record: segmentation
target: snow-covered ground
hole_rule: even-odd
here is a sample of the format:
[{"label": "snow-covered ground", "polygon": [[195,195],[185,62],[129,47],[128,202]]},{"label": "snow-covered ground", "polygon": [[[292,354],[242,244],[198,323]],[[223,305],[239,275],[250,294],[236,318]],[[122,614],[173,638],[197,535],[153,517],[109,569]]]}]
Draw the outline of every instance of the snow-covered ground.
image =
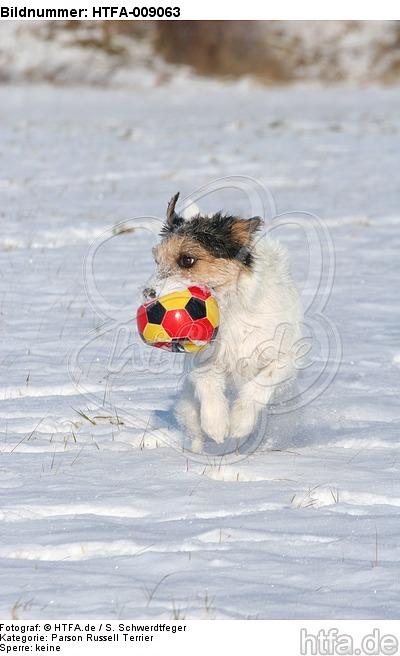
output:
[{"label": "snow-covered ground", "polygon": [[[235,618],[395,618],[399,616],[400,402],[399,204],[400,89],[310,88],[262,89],[243,83],[231,86],[199,80],[190,84],[177,81],[166,86],[125,91],[40,87],[0,88],[1,234],[0,238],[1,420],[0,457],[0,613],[5,618]],[[323,301],[308,317],[309,338],[314,328],[310,368],[300,372],[299,383],[312,382],[297,408],[277,411],[248,443],[228,446],[226,457],[207,443],[205,456],[194,457],[169,413],[187,359],[148,349],[137,337],[134,320],[139,288],[150,274],[154,226],[175,191],[201,199],[205,208],[247,213],[251,209],[240,179],[229,189],[216,182],[207,198],[194,191],[220,177],[246,175],[270,188],[278,214],[288,213],[277,231],[290,250],[293,269],[306,305],[322,292]],[[324,218],[313,248],[311,235],[300,228],[304,211]],[[320,290],[318,243],[327,257]],[[324,246],[325,224],[330,230],[337,258],[328,239]]]}]

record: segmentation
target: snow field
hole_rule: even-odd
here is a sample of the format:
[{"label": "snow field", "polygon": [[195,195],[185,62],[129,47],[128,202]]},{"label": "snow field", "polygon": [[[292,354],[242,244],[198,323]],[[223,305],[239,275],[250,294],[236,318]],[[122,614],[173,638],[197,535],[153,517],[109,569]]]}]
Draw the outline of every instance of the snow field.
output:
[{"label": "snow field", "polygon": [[[1,359],[0,408],[0,559],[1,615],[15,619],[126,618],[266,619],[271,618],[397,618],[399,611],[398,559],[399,481],[399,351],[398,252],[399,89],[294,88],[265,90],[245,84],[229,85],[198,81],[186,86],[176,85],[125,92],[41,87],[0,88],[1,177],[0,298]],[[337,327],[343,352],[338,375],[323,394],[293,413],[269,416],[266,435],[252,451],[224,456],[210,445],[205,456],[195,459],[171,419],[170,408],[182,377],[182,364],[166,359],[157,359],[129,334],[129,316],[135,317],[138,290],[151,272],[152,227],[172,194],[179,190],[185,195],[217,178],[237,174],[258,178],[272,190],[279,213],[307,211],[322,216],[331,233],[336,251],[335,282],[325,314]],[[81,272],[85,254],[94,239],[120,222],[132,229],[140,216],[142,229],[123,231],[104,241],[93,263],[93,277],[112,317],[99,316],[88,303]],[[313,264],[304,253],[304,239],[295,231],[281,230],[300,289]],[[247,212],[246,200],[234,189],[204,199],[207,212],[217,202],[230,211]]]}]

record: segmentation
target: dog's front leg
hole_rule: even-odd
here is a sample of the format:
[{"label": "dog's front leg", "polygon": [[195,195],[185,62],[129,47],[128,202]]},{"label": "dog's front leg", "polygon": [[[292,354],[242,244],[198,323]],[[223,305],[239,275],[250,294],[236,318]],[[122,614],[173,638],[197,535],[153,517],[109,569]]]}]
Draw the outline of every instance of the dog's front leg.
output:
[{"label": "dog's front leg", "polygon": [[202,431],[217,443],[222,443],[229,434],[230,423],[229,418],[229,409],[228,402],[225,396],[225,389],[226,383],[224,375],[214,369],[210,369],[205,372],[192,372],[191,379],[194,385],[196,395],[200,404],[200,420]]},{"label": "dog's front leg", "polygon": [[241,438],[250,434],[255,427],[260,412],[263,406],[267,405],[272,395],[272,390],[268,389],[261,390],[252,382],[246,383],[240,392],[238,397],[233,404],[231,412],[230,431],[231,435],[236,438]]},{"label": "dog's front leg", "polygon": [[292,374],[291,363],[274,362],[270,366],[263,369],[251,380],[245,383],[239,393],[238,397],[232,407],[231,414],[230,433],[232,437],[241,438],[250,434],[254,429],[261,411],[270,401],[277,387],[287,380]]}]

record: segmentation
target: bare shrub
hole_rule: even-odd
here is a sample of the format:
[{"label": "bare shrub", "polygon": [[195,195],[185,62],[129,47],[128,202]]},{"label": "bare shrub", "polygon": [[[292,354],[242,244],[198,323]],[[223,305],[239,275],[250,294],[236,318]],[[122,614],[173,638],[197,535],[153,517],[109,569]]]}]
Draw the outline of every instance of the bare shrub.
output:
[{"label": "bare shrub", "polygon": [[306,80],[333,83],[343,81],[397,83],[400,75],[400,23],[396,21],[298,21],[158,21],[155,28],[154,47],[170,63],[190,65],[198,74],[231,77],[252,76],[266,83],[273,83]]},{"label": "bare shrub", "polygon": [[200,75],[213,75],[227,77],[238,77],[249,74],[266,82],[290,81],[291,76],[280,52],[269,47],[267,36],[262,21],[159,21],[156,26],[154,43],[156,49],[168,62],[189,65]]}]

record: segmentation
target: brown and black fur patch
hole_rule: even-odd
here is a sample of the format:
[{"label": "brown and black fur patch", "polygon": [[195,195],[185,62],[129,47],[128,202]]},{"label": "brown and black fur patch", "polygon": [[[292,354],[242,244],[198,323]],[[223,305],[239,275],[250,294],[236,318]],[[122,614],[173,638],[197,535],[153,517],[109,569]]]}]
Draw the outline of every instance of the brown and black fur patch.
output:
[{"label": "brown and black fur patch", "polygon": [[184,238],[196,242],[214,258],[222,258],[228,260],[235,260],[241,263],[246,267],[251,268],[253,261],[251,250],[251,239],[254,232],[260,227],[261,220],[258,216],[245,220],[240,219],[234,216],[218,212],[211,216],[196,215],[187,221],[175,212],[175,204],[180,194],[176,194],[169,203],[167,213],[167,220],[161,231],[161,235],[165,240],[171,237]]},{"label": "brown and black fur patch", "polygon": [[[163,239],[159,245],[154,249],[153,253],[157,263],[160,279],[178,275],[180,279],[207,285],[213,288],[226,289],[235,289],[240,272],[250,270],[245,268],[242,263],[237,260],[214,256],[195,239],[171,233],[168,237]],[[190,266],[184,266],[185,258],[189,260]]]}]

